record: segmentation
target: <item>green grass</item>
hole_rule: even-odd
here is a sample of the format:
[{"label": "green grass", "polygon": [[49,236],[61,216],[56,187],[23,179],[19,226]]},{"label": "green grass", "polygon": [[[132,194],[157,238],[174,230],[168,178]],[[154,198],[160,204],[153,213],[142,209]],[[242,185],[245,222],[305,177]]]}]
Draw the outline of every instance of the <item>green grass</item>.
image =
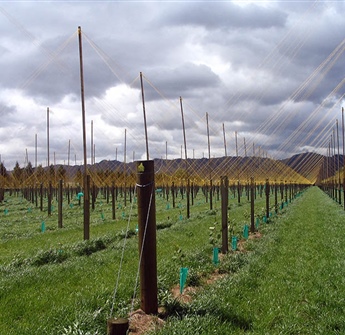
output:
[{"label": "green grass", "polygon": [[[13,335],[22,334],[106,334],[106,322],[113,303],[112,299],[123,247],[128,215],[132,218],[129,224],[130,232],[134,232],[137,222],[135,202],[131,211],[129,206],[117,209],[117,220],[112,222],[110,205],[99,196],[95,210],[91,214],[90,242],[83,242],[83,223],[82,208],[75,203],[73,208],[64,205],[64,228],[58,230],[56,207],[50,217],[22,198],[13,196],[6,198],[6,202],[0,205],[0,334]],[[178,284],[180,265],[190,267],[189,283],[200,284],[200,277],[210,274],[215,268],[212,262],[212,246],[209,242],[209,227],[216,222],[220,223],[220,201],[214,201],[214,208],[211,212],[200,191],[191,210],[191,217],[188,221],[185,217],[184,200],[177,199],[176,208],[167,209],[167,202],[161,197],[156,197],[157,226],[161,228],[157,233],[159,299],[161,303],[166,304],[170,301],[169,291],[172,286]],[[131,235],[126,241],[126,246],[119,285],[114,306],[114,315],[125,316],[130,312],[138,265],[138,255],[137,236]],[[231,209],[229,213],[234,233],[240,237],[244,224],[248,222],[249,204],[244,196],[240,207],[235,199],[230,200]],[[224,273],[239,273],[248,261],[247,257],[231,254],[219,267]],[[264,205],[264,198],[258,197],[256,201],[256,212],[260,213]],[[185,316],[183,323],[200,316],[192,313]],[[46,231],[41,231],[41,221],[45,221]],[[138,297],[136,296],[134,307],[138,307]],[[221,319],[217,324],[229,325]],[[126,218],[121,218],[122,210]],[[174,257],[183,253],[184,257]],[[104,220],[100,217],[103,211]],[[262,230],[267,226],[262,224]],[[180,221],[180,214],[184,215]],[[215,318],[211,315],[207,318]]]},{"label": "green grass", "polygon": [[345,256],[344,213],[341,208],[318,189],[314,187],[309,189],[304,196],[290,206],[289,210],[283,218],[271,225],[266,225],[263,229],[264,236],[256,245],[254,250],[247,256],[247,263],[242,269],[200,292],[191,305],[185,307],[181,316],[181,320],[171,319],[166,327],[156,334],[210,334],[215,332],[225,334],[345,334],[345,328]]}]

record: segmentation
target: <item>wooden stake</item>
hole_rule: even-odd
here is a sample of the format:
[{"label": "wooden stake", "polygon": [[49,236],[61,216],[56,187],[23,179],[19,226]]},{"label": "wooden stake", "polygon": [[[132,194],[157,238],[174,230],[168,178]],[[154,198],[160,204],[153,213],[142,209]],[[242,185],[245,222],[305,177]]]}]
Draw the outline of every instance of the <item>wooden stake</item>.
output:
[{"label": "wooden stake", "polygon": [[59,182],[58,197],[58,228],[62,228],[63,226],[63,209],[62,211],[63,205],[63,182],[60,178]]},{"label": "wooden stake", "polygon": [[337,151],[338,155],[337,160],[338,180],[338,187],[337,185],[338,191],[338,199],[340,205],[341,203],[341,183],[340,172],[340,168],[339,153],[340,155],[339,148],[339,134],[338,119],[336,119],[336,126],[337,144]]},{"label": "wooden stake", "polygon": [[251,177],[250,187],[251,197],[251,224],[250,229],[251,233],[254,233],[255,231],[255,220],[254,203],[254,179],[255,178]]},{"label": "wooden stake", "polygon": [[228,252],[228,191],[229,185],[228,178],[228,176],[221,177],[221,201],[222,221],[222,253],[224,254]]},{"label": "wooden stake", "polygon": [[345,143],[344,126],[344,107],[342,107],[341,110],[341,129],[343,140],[343,189],[344,207],[344,211],[345,209]]},{"label": "wooden stake", "polygon": [[270,192],[270,188],[269,179],[266,179],[265,191],[266,199],[266,218],[268,221],[269,217],[269,202]]},{"label": "wooden stake", "polygon": [[107,334],[110,335],[125,335],[128,333],[129,325],[129,320],[124,318],[121,318],[117,319],[108,319],[107,322]]},{"label": "wooden stake", "polygon": [[157,268],[156,245],[156,220],[155,197],[154,168],[154,161],[137,161],[137,192],[138,212],[139,244],[140,266],[140,289],[141,309],[147,314],[158,314],[157,286]]}]

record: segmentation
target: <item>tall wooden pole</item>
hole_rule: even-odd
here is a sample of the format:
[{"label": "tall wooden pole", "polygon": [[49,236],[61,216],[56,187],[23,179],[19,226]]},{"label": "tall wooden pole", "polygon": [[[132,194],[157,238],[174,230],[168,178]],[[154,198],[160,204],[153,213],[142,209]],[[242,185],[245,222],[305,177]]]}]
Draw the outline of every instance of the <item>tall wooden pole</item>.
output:
[{"label": "tall wooden pole", "polygon": [[90,206],[89,191],[89,187],[88,189],[89,184],[87,176],[87,158],[86,135],[86,124],[85,109],[84,86],[83,64],[82,45],[82,35],[81,28],[79,25],[78,29],[79,45],[80,67],[81,96],[82,114],[83,143],[84,168],[83,173],[84,179],[83,177],[84,185],[84,240],[89,240],[90,236]]},{"label": "tall wooden pole", "polygon": [[226,142],[225,127],[223,122],[222,126],[223,130],[223,139],[224,143],[225,157],[227,157],[227,149]]},{"label": "tall wooden pole", "polygon": [[139,244],[140,266],[140,289],[141,309],[147,314],[157,314],[158,310],[157,291],[157,267],[156,244],[156,220],[155,197],[154,166],[154,161],[137,161],[137,193],[138,215],[138,236]]},{"label": "tall wooden pole", "polygon": [[[37,146],[37,134],[35,134],[35,170],[37,167],[37,153],[38,155]],[[1,159],[0,162],[1,164]]]},{"label": "tall wooden pole", "polygon": [[91,120],[91,165],[95,164],[94,163],[93,159],[94,155],[93,148],[94,148],[93,141],[93,120]]},{"label": "tall wooden pole", "polygon": [[244,147],[245,157],[247,157],[247,154],[246,141],[244,136]]},{"label": "tall wooden pole", "polygon": [[341,203],[341,186],[340,169],[340,161],[339,154],[340,156],[339,139],[339,132],[338,119],[336,119],[336,126],[337,144],[337,155],[338,153],[337,161],[338,179],[338,201],[340,205]]},{"label": "tall wooden pole", "polygon": [[343,200],[344,206],[344,211],[345,209],[345,142],[344,125],[344,109],[342,106],[342,135],[343,153],[343,183],[342,181],[343,187],[343,196],[344,202]]},{"label": "tall wooden pole", "polygon": [[126,189],[126,181],[127,167],[126,163],[127,147],[127,135],[126,137],[127,130],[125,129],[124,147],[124,206],[128,205],[127,204]]},{"label": "tall wooden pole", "polygon": [[47,165],[49,168],[50,164],[50,160],[49,145],[50,147],[49,140],[49,107],[47,107]]},{"label": "tall wooden pole", "polygon": [[142,100],[143,110],[144,122],[145,136],[146,148],[146,152],[147,160],[149,160],[149,155],[148,140],[147,127],[146,116],[145,103],[144,94],[143,79],[142,72],[140,72],[140,78],[141,88]]},{"label": "tall wooden pole", "polygon": [[68,168],[70,165],[70,140],[69,138],[68,147]]},{"label": "tall wooden pole", "polygon": [[336,182],[336,166],[335,149],[335,130],[333,127],[332,133],[333,137],[332,138],[332,143],[333,161],[333,178],[332,176],[333,183],[333,187],[334,197],[335,201],[337,201],[337,197]]},{"label": "tall wooden pole", "polygon": [[190,218],[190,184],[188,167],[187,154],[186,135],[185,129],[184,114],[183,110],[182,97],[180,97],[180,105],[182,121],[183,134],[184,140],[185,158],[185,165],[187,181],[187,195],[186,193],[187,199],[187,218]]},{"label": "tall wooden pole", "polygon": [[208,114],[206,111],[206,117],[207,129],[208,147],[209,166],[209,170],[210,188],[210,210],[214,209],[213,208],[213,190],[211,170],[211,161],[210,144],[209,126],[208,115]]}]

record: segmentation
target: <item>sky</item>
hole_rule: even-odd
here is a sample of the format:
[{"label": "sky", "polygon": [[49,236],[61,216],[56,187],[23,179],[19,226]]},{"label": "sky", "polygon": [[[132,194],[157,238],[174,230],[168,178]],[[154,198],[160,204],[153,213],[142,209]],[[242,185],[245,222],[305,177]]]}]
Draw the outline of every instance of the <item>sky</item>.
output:
[{"label": "sky", "polygon": [[[188,158],[262,155],[276,159],[286,158],[301,152],[315,152],[327,154],[330,143],[336,146],[338,140],[336,123],[338,119],[340,151],[343,147],[341,137],[345,61],[344,57],[345,1],[0,1],[0,158],[8,170],[12,169],[17,161],[22,168],[30,161],[32,165],[63,164],[83,164],[83,146],[79,40],[78,26],[81,30],[84,83],[86,139],[88,163],[106,160],[130,161],[144,159],[185,157],[182,115],[184,120]],[[149,154],[147,158],[140,72],[142,77]],[[49,160],[48,155],[48,118],[49,122]]]}]

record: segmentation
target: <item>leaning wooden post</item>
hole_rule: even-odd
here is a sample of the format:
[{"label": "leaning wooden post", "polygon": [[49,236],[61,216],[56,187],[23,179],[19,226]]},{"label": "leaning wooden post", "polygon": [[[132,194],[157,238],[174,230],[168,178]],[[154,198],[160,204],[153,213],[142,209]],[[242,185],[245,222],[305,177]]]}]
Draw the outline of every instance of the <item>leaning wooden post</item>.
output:
[{"label": "leaning wooden post", "polygon": [[141,309],[147,314],[158,314],[157,287],[157,268],[156,245],[156,220],[155,197],[154,168],[154,161],[150,160],[145,161],[137,161],[137,192],[138,214],[138,229],[139,245],[140,267],[140,289]]},{"label": "leaning wooden post", "polygon": [[229,185],[227,176],[223,176],[225,177],[221,177],[221,202],[222,222],[222,253],[224,254],[228,252],[228,189]]},{"label": "leaning wooden post", "polygon": [[58,195],[58,228],[62,228],[63,226],[62,203],[63,205],[63,182],[60,178],[59,182]]},{"label": "leaning wooden post", "polygon": [[255,199],[254,192],[254,179],[252,176],[251,179],[250,189],[251,195],[251,224],[250,229],[251,233],[254,233],[255,231],[255,222],[254,201],[254,197]]}]

